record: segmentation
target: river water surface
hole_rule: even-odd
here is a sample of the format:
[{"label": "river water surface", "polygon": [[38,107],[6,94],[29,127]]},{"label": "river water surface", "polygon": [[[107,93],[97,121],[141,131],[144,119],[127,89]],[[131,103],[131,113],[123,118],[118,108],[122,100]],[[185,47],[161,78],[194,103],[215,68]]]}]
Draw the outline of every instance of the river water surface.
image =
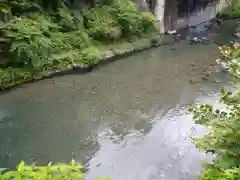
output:
[{"label": "river water surface", "polygon": [[[187,113],[186,104],[199,103],[205,103],[218,104],[218,93],[221,86],[228,84],[228,77],[221,73],[215,73],[207,79],[203,78],[210,67],[214,71],[214,63],[218,55],[216,44],[211,42],[207,45],[199,44],[191,45],[184,40],[171,45],[152,49],[117,61],[105,66],[100,66],[91,72],[84,75],[77,74],[49,79],[26,85],[0,95],[0,167],[14,167],[21,160],[31,163],[36,160],[40,163],[46,163],[50,160],[57,162],[62,161],[67,162],[74,158],[87,166],[87,173],[90,180],[97,176],[103,177],[107,176],[115,180],[190,180],[195,179],[201,170],[200,160],[210,160],[211,156],[198,151],[189,140],[189,136],[201,136],[205,131],[204,127],[194,125],[191,119],[191,115]],[[211,37],[215,36],[214,32]]]}]

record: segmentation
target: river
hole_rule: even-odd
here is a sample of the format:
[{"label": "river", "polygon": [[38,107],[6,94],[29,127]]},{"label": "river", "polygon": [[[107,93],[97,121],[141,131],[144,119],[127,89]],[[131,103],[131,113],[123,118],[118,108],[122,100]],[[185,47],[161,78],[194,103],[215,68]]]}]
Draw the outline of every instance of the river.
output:
[{"label": "river", "polygon": [[157,180],[161,179],[168,180],[194,180],[201,171],[200,160],[211,160],[211,156],[199,151],[189,140],[189,136],[200,136],[205,132],[205,128],[194,124],[191,115],[187,113],[186,104],[199,103],[207,103],[218,105],[220,86],[229,84],[229,78],[224,74],[220,72],[213,73],[206,81],[205,77],[208,71],[215,71],[215,60],[218,56],[217,46],[213,41],[224,35],[214,32],[208,32],[210,44],[198,44],[190,45],[185,39],[170,46],[165,46],[154,48],[114,62],[105,66],[99,66],[89,73],[83,75],[75,74],[43,80],[35,83],[28,84],[0,94],[0,167],[14,167],[21,160],[31,163],[36,160],[41,164],[49,161],[58,162],[68,162],[73,158],[86,165],[89,179],[98,176],[103,177],[107,176],[115,180]]}]

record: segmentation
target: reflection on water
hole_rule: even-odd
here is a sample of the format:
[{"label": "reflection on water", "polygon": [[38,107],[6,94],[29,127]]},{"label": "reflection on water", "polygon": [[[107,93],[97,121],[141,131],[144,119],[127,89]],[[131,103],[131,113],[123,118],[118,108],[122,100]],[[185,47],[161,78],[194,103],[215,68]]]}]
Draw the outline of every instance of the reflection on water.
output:
[{"label": "reflection on water", "polygon": [[[160,179],[177,180],[181,179],[186,180],[191,180],[196,178],[201,168],[200,163],[196,163],[204,159],[207,160],[211,160],[212,156],[203,153],[194,148],[194,145],[189,142],[189,136],[198,137],[202,135],[205,131],[204,127],[194,124],[191,119],[191,115],[187,111],[185,105],[178,105],[174,108],[169,108],[155,112],[155,116],[149,117],[147,121],[151,124],[151,129],[147,134],[143,134],[141,129],[135,129],[122,137],[121,141],[115,143],[114,135],[110,135],[113,131],[110,129],[106,129],[105,132],[112,132],[109,134],[102,133],[98,134],[103,138],[99,138],[100,149],[92,159],[88,162],[90,169],[88,173],[90,180],[96,175],[99,175],[103,177],[107,175],[112,179],[137,179],[141,180]],[[189,102],[184,96],[195,96],[195,103],[206,103],[218,105],[220,85],[210,84],[202,84],[202,88],[192,94],[189,90],[190,86],[185,87],[181,94],[182,96],[179,101],[180,104],[185,104]],[[144,125],[143,128],[147,128],[149,127]]]}]

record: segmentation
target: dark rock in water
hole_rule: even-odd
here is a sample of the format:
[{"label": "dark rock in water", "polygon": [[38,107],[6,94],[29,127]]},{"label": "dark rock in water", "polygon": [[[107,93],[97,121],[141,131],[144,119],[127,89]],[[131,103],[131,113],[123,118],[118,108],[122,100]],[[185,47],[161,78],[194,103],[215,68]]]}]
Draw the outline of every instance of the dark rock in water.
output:
[{"label": "dark rock in water", "polygon": [[181,40],[180,37],[181,37],[180,34],[175,34],[177,35],[172,35],[172,39],[174,39],[176,41],[180,41]]},{"label": "dark rock in water", "polygon": [[213,19],[211,24],[209,25],[209,29],[217,29],[223,24],[223,20],[217,19]]},{"label": "dark rock in water", "polygon": [[203,37],[199,38],[201,39],[201,43],[204,44],[205,44],[209,43],[209,39],[205,37]]},{"label": "dark rock in water", "polygon": [[209,64],[212,66],[216,66],[216,62],[213,62]]},{"label": "dark rock in water", "polygon": [[90,169],[89,166],[84,166],[82,170],[83,173],[87,173]]},{"label": "dark rock in water", "polygon": [[234,33],[234,34],[236,37],[240,38],[240,29],[239,32]]},{"label": "dark rock in water", "polygon": [[221,72],[227,73],[229,70],[228,64],[226,62],[222,62],[220,63],[221,67]]},{"label": "dark rock in water", "polygon": [[218,79],[216,79],[211,81],[214,83],[220,83],[222,81]]},{"label": "dark rock in water", "polygon": [[228,71],[229,73],[228,68],[226,68],[222,67],[221,70],[221,72],[226,73],[228,73]]},{"label": "dark rock in water", "polygon": [[195,84],[201,81],[200,80],[199,78],[193,78],[188,82],[191,84]]},{"label": "dark rock in water", "polygon": [[191,63],[192,68],[193,67],[197,65],[197,61],[196,63],[195,61]]},{"label": "dark rock in water", "polygon": [[190,84],[196,84],[197,82],[192,79],[192,80],[189,81]]},{"label": "dark rock in water", "polygon": [[177,35],[172,35],[172,38],[180,38],[181,37],[180,34],[175,34]]},{"label": "dark rock in water", "polygon": [[221,26],[222,25],[224,21],[221,19],[216,19],[215,21],[218,26]]},{"label": "dark rock in water", "polygon": [[102,164],[100,163],[95,166],[98,167]]},{"label": "dark rock in water", "polygon": [[208,76],[202,76],[202,80],[207,81],[209,79]]},{"label": "dark rock in water", "polygon": [[203,40],[201,38],[193,36],[194,37],[189,37],[185,38],[187,39],[189,44],[194,44],[201,43]]},{"label": "dark rock in water", "polygon": [[211,72],[206,71],[204,74],[205,77],[207,77],[211,75]]}]

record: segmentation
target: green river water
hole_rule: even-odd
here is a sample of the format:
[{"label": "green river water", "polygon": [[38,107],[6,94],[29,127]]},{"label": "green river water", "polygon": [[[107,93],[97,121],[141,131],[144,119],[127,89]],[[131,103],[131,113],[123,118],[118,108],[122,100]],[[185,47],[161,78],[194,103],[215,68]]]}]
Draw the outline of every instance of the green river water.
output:
[{"label": "green river water", "polygon": [[[218,56],[217,45],[212,42],[207,45],[199,44],[191,45],[185,40],[170,45],[151,49],[97,68],[91,72],[83,75],[77,74],[43,80],[38,82],[25,85],[10,91],[0,94],[0,167],[14,167],[21,159],[31,164],[35,159],[40,163],[46,163],[50,160],[57,162],[67,162],[74,158],[87,166],[89,180],[98,175],[102,177],[108,176],[115,180],[157,180],[161,179],[172,180],[191,180],[196,178],[201,169],[200,160],[206,159],[211,160],[211,156],[198,151],[189,140],[189,136],[198,136],[204,134],[204,127],[194,125],[191,119],[191,115],[187,113],[186,104],[207,102],[213,104],[218,105],[219,90],[222,85],[229,85],[228,78],[223,72],[213,73],[207,80],[201,79],[209,70],[214,71],[215,60]],[[208,32],[210,39],[215,40],[217,32]]]}]

